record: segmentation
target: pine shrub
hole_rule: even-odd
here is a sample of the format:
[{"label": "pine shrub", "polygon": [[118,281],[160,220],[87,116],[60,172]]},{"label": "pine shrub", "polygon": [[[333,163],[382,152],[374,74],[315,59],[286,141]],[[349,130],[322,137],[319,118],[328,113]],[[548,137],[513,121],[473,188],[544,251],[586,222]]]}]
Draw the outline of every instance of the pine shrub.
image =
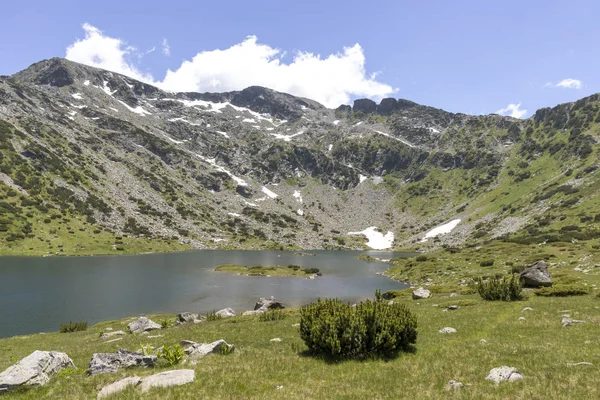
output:
[{"label": "pine shrub", "polygon": [[586,295],[589,293],[589,289],[584,286],[573,284],[560,284],[550,287],[543,287],[535,290],[534,292],[537,296],[552,297],[562,297],[573,296]]},{"label": "pine shrub", "polygon": [[497,277],[491,278],[485,281],[479,277],[475,280],[477,284],[477,288],[480,295],[484,300],[493,301],[515,301],[523,299],[522,292],[523,284],[518,275],[514,274],[509,278],[507,276],[500,278]]},{"label": "pine shrub", "polygon": [[367,300],[358,304],[354,307],[337,299],[320,300],[301,308],[300,334],[302,339],[312,352],[327,354],[333,356],[361,358],[371,356],[390,356],[400,351],[405,351],[409,349],[411,344],[416,343],[417,333],[417,319],[406,306],[399,304],[389,304],[384,302]]},{"label": "pine shrub", "polygon": [[260,314],[259,315],[259,321],[264,322],[280,320],[285,318],[285,313],[284,315],[283,311],[277,309],[273,309]]},{"label": "pine shrub", "polygon": [[67,333],[87,330],[88,324],[88,323],[84,321],[76,322],[68,321],[70,322],[61,324],[60,329],[60,333]]}]

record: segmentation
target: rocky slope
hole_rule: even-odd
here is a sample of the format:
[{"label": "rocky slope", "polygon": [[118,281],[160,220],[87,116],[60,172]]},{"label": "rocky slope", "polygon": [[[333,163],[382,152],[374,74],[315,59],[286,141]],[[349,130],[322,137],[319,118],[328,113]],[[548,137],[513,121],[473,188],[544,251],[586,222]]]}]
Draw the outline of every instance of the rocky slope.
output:
[{"label": "rocky slope", "polygon": [[[10,77],[0,77],[0,242],[6,253],[91,253],[114,253],[142,250],[233,247],[252,248],[352,248],[456,245],[497,238],[508,240],[581,240],[593,234],[600,217],[597,168],[600,99],[598,95],[540,111],[524,122],[509,117],[454,114],[405,100],[385,99],[379,104],[365,98],[332,111],[315,102],[257,86],[228,93],[170,93],[124,76],[60,59],[41,61]],[[462,220],[450,233],[420,242],[430,229],[456,219]],[[371,240],[366,244],[362,232],[368,227]]]}]

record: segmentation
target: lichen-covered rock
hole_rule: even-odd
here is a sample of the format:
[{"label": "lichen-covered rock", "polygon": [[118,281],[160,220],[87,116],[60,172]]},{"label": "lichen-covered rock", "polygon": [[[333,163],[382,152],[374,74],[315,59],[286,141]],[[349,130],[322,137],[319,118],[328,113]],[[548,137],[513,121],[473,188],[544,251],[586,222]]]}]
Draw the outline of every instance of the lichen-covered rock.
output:
[{"label": "lichen-covered rock", "polygon": [[412,292],[412,296],[413,300],[426,299],[430,297],[431,297],[431,293],[429,290],[425,289],[422,287],[420,287]]},{"label": "lichen-covered rock", "polygon": [[221,352],[223,348],[226,348],[228,353],[235,350],[235,345],[229,344],[222,339],[210,343],[197,343],[189,341],[180,341],[181,345],[184,346],[184,352],[192,359],[198,359],[202,358],[211,353],[217,353]]},{"label": "lichen-covered rock", "polygon": [[0,393],[14,389],[21,386],[44,386],[52,377],[63,369],[69,367],[75,367],[73,362],[66,353],[51,351],[44,351],[36,350],[31,354],[8,368],[0,374]]},{"label": "lichen-covered rock", "polygon": [[148,331],[162,329],[161,325],[151,320],[146,317],[140,317],[140,318],[132,322],[127,325],[131,333],[147,332]]},{"label": "lichen-covered rock", "polygon": [[159,373],[143,378],[141,384],[141,389],[142,393],[146,392],[152,388],[157,387],[166,387],[183,385],[194,381],[195,377],[195,371],[190,369],[185,369],[181,370],[173,370]]},{"label": "lichen-covered rock", "polygon": [[439,333],[444,334],[452,334],[457,332],[458,331],[454,328],[450,327],[446,327],[439,330]]},{"label": "lichen-covered rock", "polygon": [[116,353],[97,353],[93,354],[87,373],[91,375],[105,373],[112,373],[117,372],[120,368],[141,367],[150,367],[154,366],[157,360],[157,355],[145,355],[141,353],[131,352],[120,348]]},{"label": "lichen-covered rock", "polygon": [[98,394],[96,399],[100,399],[116,393],[120,392],[124,390],[130,386],[136,386],[141,383],[142,379],[134,376],[135,377],[129,377],[125,378],[103,387]]},{"label": "lichen-covered rock", "polygon": [[100,337],[101,340],[103,340],[116,336],[124,335],[126,334],[124,331],[120,330],[118,331],[111,331],[102,333],[102,334]]},{"label": "lichen-covered rock", "polygon": [[182,323],[193,322],[198,319],[198,314],[188,312],[184,312],[179,314],[178,313],[177,318],[178,322]]},{"label": "lichen-covered rock", "polygon": [[271,296],[267,298],[260,298],[256,303],[254,307],[254,310],[258,310],[262,308],[267,309],[281,309],[285,308],[280,302],[276,301],[275,296]]},{"label": "lichen-covered rock", "polygon": [[553,282],[549,273],[547,265],[544,261],[539,261],[527,267],[521,272],[520,277],[523,281],[525,287],[533,288],[542,287],[552,286]]},{"label": "lichen-covered rock", "polygon": [[515,367],[503,366],[502,367],[498,367],[491,370],[486,378],[486,379],[494,382],[498,384],[505,381],[510,382],[518,381],[523,379],[523,377],[519,371]]},{"label": "lichen-covered rock", "polygon": [[234,310],[230,308],[226,308],[216,312],[215,315],[216,315],[222,318],[226,318],[236,316],[236,314]]}]

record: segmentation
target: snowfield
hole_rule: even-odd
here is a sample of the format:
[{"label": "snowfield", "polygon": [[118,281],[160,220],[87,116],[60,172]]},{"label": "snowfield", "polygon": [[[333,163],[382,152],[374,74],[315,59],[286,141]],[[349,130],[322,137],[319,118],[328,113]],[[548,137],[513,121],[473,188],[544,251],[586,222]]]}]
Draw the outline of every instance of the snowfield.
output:
[{"label": "snowfield", "polygon": [[461,219],[455,219],[443,225],[434,228],[426,233],[424,238],[420,242],[425,242],[430,238],[449,233],[461,222]]},{"label": "snowfield", "polygon": [[387,249],[391,248],[394,240],[394,232],[388,231],[385,235],[377,230],[377,227],[373,226],[367,228],[362,231],[358,232],[348,232],[348,235],[364,235],[368,239],[367,246],[373,249],[380,250]]},{"label": "snowfield", "polygon": [[277,198],[278,196],[278,195],[267,188],[263,186],[261,189],[261,191],[269,197],[273,199]]}]

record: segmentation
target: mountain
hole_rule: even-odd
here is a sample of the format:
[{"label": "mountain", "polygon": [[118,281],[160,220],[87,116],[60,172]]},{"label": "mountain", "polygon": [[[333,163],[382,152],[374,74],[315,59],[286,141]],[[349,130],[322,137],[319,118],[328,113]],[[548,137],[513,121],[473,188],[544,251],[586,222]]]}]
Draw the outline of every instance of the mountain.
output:
[{"label": "mountain", "polygon": [[[384,99],[378,104],[365,98],[332,110],[314,101],[260,87],[225,93],[171,93],[122,75],[56,58],[42,61],[10,77],[0,77],[0,252],[16,254],[80,254],[175,250],[189,248],[404,248],[473,245],[492,239],[527,242],[584,240],[598,234],[600,179],[597,169],[600,128],[600,95],[594,95],[572,103],[541,109],[526,121],[496,115],[478,116],[455,114],[402,99]],[[421,242],[427,231],[457,219],[461,221],[450,233]],[[362,230],[372,237],[367,247]]]}]

